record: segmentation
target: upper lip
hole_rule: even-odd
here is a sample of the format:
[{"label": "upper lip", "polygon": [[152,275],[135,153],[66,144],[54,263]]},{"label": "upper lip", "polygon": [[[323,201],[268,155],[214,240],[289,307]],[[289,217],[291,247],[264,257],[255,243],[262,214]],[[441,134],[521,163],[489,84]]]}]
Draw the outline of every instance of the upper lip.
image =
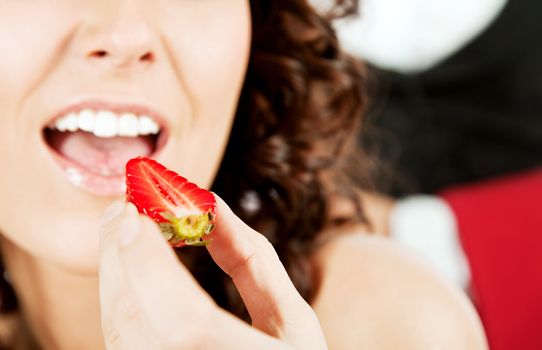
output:
[{"label": "upper lip", "polygon": [[169,125],[168,121],[164,115],[153,108],[139,103],[113,102],[100,99],[90,99],[73,103],[61,109],[49,118],[46,122],[45,126],[53,124],[55,120],[68,114],[74,112],[79,112],[86,109],[91,109],[97,111],[104,110],[113,112],[118,114],[127,113],[132,113],[136,115],[144,115],[148,116],[152,119],[159,125],[161,129],[168,129]]}]

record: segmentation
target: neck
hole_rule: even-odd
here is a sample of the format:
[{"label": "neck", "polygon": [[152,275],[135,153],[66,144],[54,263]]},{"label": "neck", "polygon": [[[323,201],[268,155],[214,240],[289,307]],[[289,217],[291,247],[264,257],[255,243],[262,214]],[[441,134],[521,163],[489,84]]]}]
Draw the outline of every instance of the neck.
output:
[{"label": "neck", "polygon": [[83,276],[74,274],[59,267],[30,255],[3,238],[1,243],[2,257],[12,285],[15,290],[18,300],[22,317],[33,335],[40,348],[51,349],[104,349],[100,321],[100,311],[97,276]]}]

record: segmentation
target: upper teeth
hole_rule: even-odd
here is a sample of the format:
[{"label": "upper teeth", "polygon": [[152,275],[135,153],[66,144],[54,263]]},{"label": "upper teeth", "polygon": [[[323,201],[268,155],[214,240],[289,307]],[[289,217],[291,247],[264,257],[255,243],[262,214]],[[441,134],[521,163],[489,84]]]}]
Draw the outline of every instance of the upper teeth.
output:
[{"label": "upper teeth", "polygon": [[73,132],[80,130],[91,133],[98,137],[107,138],[119,136],[130,137],[135,137],[142,135],[158,134],[160,131],[160,126],[152,119],[148,116],[144,115],[136,115],[132,113],[128,113],[118,114],[107,110],[97,111],[86,109],[76,113],[70,113],[56,120],[50,127],[62,132],[67,131]]}]

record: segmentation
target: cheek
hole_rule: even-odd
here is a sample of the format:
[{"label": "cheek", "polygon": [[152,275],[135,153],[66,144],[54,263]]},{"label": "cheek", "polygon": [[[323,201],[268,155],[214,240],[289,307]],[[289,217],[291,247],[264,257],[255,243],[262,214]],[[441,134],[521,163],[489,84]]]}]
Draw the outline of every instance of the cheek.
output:
[{"label": "cheek", "polygon": [[183,153],[184,174],[203,186],[210,186],[214,177],[227,141],[242,84],[244,80],[250,48],[250,11],[247,1],[214,1],[222,3],[224,7],[214,6],[212,13],[199,13],[177,21],[179,27],[175,30],[171,29],[165,32],[180,34],[167,38],[173,51],[180,78],[190,98],[192,114],[187,132],[191,134],[183,136]]},{"label": "cheek", "polygon": [[183,77],[190,89],[196,104],[195,109],[205,110],[214,105],[209,101],[221,101],[219,105],[227,102],[231,103],[236,96],[245,71],[250,39],[248,18],[241,17],[238,21],[225,16],[214,19],[216,27],[210,27],[190,39],[179,44],[183,46],[184,53],[182,55]]},{"label": "cheek", "polygon": [[42,80],[58,63],[58,56],[69,38],[74,21],[73,17],[68,8],[55,8],[44,1],[11,1],[7,2],[0,0],[0,124],[0,138],[2,157],[27,149],[33,149],[36,135],[31,135],[28,131],[36,131],[36,120],[21,117],[25,99],[34,92]]},{"label": "cheek", "polygon": [[87,205],[83,208],[89,217],[80,216],[71,221],[52,220],[64,208],[72,209],[75,197],[81,203],[95,203],[81,197],[74,189],[66,193],[59,190],[65,187],[60,173],[50,173],[44,160],[48,157],[39,145],[41,141],[41,123],[24,113],[25,102],[49,73],[54,70],[59,62],[59,56],[69,39],[74,22],[73,14],[68,6],[52,6],[50,1],[0,1],[0,167],[2,174],[0,178],[0,231],[5,237],[31,253],[52,260],[67,261],[69,265],[84,262],[84,270],[93,270],[96,252],[85,247],[97,247],[96,218],[103,205]]},{"label": "cheek", "polygon": [[0,0],[0,51],[2,59],[0,63],[0,98],[5,102],[15,96],[20,98],[24,92],[28,92],[40,78],[54,63],[53,59],[67,39],[70,32],[69,28],[72,21],[68,9],[55,9],[50,4],[40,1],[30,3],[26,1],[16,1],[5,3]]}]

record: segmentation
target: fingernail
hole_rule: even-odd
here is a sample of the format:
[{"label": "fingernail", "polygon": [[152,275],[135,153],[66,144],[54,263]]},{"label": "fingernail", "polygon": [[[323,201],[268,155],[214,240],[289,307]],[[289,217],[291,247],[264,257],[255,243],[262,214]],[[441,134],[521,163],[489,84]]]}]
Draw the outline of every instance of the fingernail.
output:
[{"label": "fingernail", "polygon": [[135,241],[141,233],[142,228],[140,218],[136,215],[130,215],[123,220],[119,225],[118,230],[117,239],[119,246],[124,247],[129,245]]},{"label": "fingernail", "polygon": [[118,217],[124,212],[125,208],[125,202],[121,201],[115,201],[107,208],[102,218],[102,226],[104,226],[111,222]]}]

